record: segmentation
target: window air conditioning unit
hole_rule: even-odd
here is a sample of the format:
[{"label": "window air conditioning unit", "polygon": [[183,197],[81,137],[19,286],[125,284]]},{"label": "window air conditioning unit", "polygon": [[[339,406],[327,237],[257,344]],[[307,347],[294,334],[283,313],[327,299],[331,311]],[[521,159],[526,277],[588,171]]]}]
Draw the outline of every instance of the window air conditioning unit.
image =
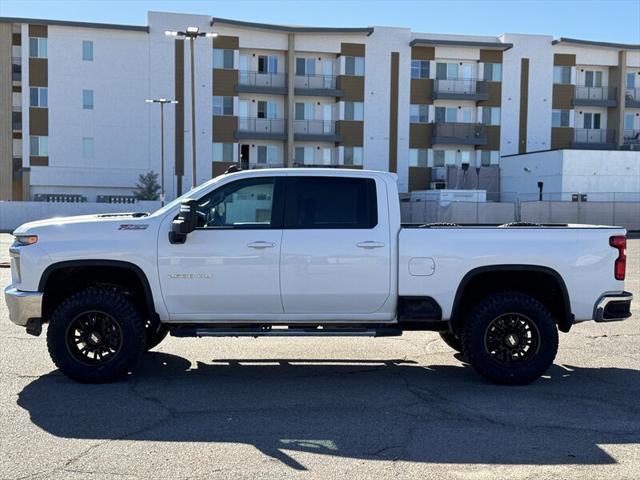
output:
[{"label": "window air conditioning unit", "polygon": [[430,183],[430,188],[433,190],[442,190],[447,188],[447,182],[443,181],[435,181]]}]

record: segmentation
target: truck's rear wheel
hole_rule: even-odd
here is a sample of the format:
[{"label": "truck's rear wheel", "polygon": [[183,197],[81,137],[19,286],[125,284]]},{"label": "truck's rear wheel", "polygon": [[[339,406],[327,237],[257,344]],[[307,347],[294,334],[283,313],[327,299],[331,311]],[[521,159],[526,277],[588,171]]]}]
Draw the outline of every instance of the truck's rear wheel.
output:
[{"label": "truck's rear wheel", "polygon": [[88,288],[73,295],[62,302],[54,311],[50,319],[47,334],[47,345],[53,362],[67,376],[77,381],[85,383],[99,383],[113,381],[125,375],[135,363],[145,348],[145,332],[144,323],[138,311],[125,295],[114,290],[97,288]]},{"label": "truck's rear wheel", "polygon": [[441,332],[438,332],[443,341],[450,347],[458,352],[463,353],[462,342],[460,336],[449,331],[445,331]]},{"label": "truck's rear wheel", "polygon": [[528,383],[540,377],[552,364],[558,349],[558,334],[556,324],[551,314],[543,304],[531,296],[516,292],[505,292],[491,295],[480,301],[473,309],[465,322],[462,338],[463,348],[469,362],[481,375],[495,383],[511,385],[519,385]]}]

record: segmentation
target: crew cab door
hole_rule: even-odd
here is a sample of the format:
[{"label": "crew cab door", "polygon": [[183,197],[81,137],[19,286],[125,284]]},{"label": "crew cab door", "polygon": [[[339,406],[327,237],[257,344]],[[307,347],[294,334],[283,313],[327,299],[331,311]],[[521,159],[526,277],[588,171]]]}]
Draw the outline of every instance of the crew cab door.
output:
[{"label": "crew cab door", "polygon": [[348,177],[334,176],[287,176],[281,260],[282,303],[286,314],[320,314],[329,317],[336,314],[362,314],[376,312],[383,306],[390,293],[390,279],[391,253],[389,223],[386,205],[386,187],[382,181],[361,176]]},{"label": "crew cab door", "polygon": [[159,237],[158,255],[160,280],[163,296],[172,320],[230,320],[245,315],[249,318],[259,314],[281,314],[283,310],[280,295],[279,263],[282,231],[281,226],[282,211],[280,189],[281,177],[265,177],[240,179],[223,185],[198,200],[199,227],[188,235],[185,244],[171,244],[165,234]]}]

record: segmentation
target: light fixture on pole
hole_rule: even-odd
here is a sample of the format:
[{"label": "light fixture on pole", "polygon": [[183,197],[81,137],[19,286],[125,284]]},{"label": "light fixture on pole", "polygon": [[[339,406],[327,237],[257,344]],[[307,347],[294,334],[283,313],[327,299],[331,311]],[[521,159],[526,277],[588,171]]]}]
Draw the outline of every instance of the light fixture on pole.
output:
[{"label": "light fixture on pole", "polygon": [[150,103],[156,103],[160,105],[161,141],[161,170],[160,174],[161,178],[161,192],[160,197],[161,201],[161,205],[164,206],[165,198],[164,175],[164,108],[164,104],[175,104],[179,103],[175,100],[170,100],[163,98],[158,99],[146,99],[145,102]]},{"label": "light fixture on pole", "polygon": [[194,42],[197,37],[204,37],[213,38],[218,36],[218,34],[214,32],[200,32],[199,27],[187,27],[186,31],[165,31],[165,36],[181,37],[189,39],[190,43],[190,62],[191,84],[191,115],[192,145],[192,188],[197,187],[196,166],[196,152],[195,129],[195,99],[194,76]]}]

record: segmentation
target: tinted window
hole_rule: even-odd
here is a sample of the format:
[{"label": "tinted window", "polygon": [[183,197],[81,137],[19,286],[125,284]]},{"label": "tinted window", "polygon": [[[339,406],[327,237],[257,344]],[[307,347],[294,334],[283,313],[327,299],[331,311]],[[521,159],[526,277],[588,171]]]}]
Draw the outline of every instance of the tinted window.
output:
[{"label": "tinted window", "polygon": [[285,221],[285,228],[324,229],[362,229],[373,228],[377,223],[377,207],[375,183],[374,179],[330,177],[298,177],[288,179]]}]

